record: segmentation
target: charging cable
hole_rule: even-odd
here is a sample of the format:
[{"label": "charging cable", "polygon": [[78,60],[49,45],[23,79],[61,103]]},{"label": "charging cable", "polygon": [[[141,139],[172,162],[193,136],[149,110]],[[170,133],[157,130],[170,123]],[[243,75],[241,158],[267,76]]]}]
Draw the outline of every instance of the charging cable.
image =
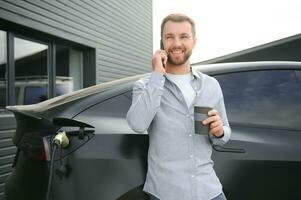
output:
[{"label": "charging cable", "polygon": [[55,155],[57,148],[67,148],[69,145],[69,140],[67,136],[65,131],[60,131],[54,138],[52,141],[53,149],[51,158],[50,169],[49,177],[48,182],[47,192],[46,196],[46,200],[49,200],[50,196],[51,187],[53,174],[54,163]]}]

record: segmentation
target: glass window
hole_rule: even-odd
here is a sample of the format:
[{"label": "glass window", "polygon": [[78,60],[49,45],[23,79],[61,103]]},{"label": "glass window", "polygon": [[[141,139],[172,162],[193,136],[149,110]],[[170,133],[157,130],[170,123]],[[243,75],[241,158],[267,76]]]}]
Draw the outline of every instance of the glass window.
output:
[{"label": "glass window", "polygon": [[38,103],[43,101],[46,100],[47,100],[47,93],[46,86],[26,86],[25,91],[25,93],[24,98],[25,96],[24,103],[25,105]]},{"label": "glass window", "polygon": [[[7,99],[10,99],[11,103],[17,105],[23,105],[41,102],[50,98],[68,93],[83,88],[83,53],[81,50],[59,45],[34,41],[34,39],[26,39],[22,36],[16,37],[15,33],[9,32],[8,33],[0,30],[0,109],[4,109],[6,105],[8,105]],[[8,47],[14,51],[14,65],[9,66],[13,73],[7,72],[7,47],[8,41],[7,34],[12,35],[13,43],[9,41],[9,45],[14,44],[14,45]],[[7,90],[8,83],[11,83],[10,88],[11,89],[15,88],[15,93]],[[55,55],[50,54],[49,48],[56,50]],[[51,83],[54,78],[54,85],[48,85]],[[54,93],[50,92],[54,87]],[[56,68],[53,69],[55,63]],[[9,55],[10,58],[13,55]]]},{"label": "glass window", "polygon": [[77,50],[68,48],[63,46],[57,45],[56,48],[56,96],[57,96],[77,90],[82,88],[82,52]]},{"label": "glass window", "polygon": [[47,99],[47,93],[45,93],[45,98],[41,98],[40,92],[37,92],[38,89],[31,89],[27,90],[27,88],[47,87],[44,89],[48,90],[48,87],[44,86],[47,85],[48,81],[47,56],[48,46],[43,44],[23,39],[15,37],[14,40],[15,76],[15,82],[16,88],[19,88],[16,97],[19,97],[16,100],[17,104],[29,104],[29,102],[34,102],[38,101],[39,102]]},{"label": "glass window", "polygon": [[276,126],[284,128],[288,128],[301,129],[301,103],[301,86],[300,71],[286,70],[276,70],[274,71],[258,71],[235,73],[216,76],[223,90],[224,96],[228,117],[230,122],[245,123],[255,124],[259,125]]},{"label": "glass window", "polygon": [[4,109],[7,104],[6,103],[6,97],[7,93],[6,92],[7,84],[7,80],[6,63],[6,48],[7,50],[6,43],[6,32],[0,30],[0,109]]},{"label": "glass window", "polygon": [[70,84],[70,82],[64,83],[63,81],[62,83],[58,81],[56,83],[56,96],[59,96],[73,91],[73,87],[72,86],[74,85]]}]

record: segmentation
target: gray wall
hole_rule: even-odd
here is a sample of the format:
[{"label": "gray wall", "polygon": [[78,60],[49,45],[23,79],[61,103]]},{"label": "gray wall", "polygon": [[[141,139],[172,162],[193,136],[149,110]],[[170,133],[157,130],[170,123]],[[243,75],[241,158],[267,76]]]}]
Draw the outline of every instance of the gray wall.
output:
[{"label": "gray wall", "polygon": [[0,115],[0,200],[4,200],[4,183],[7,178],[10,174],[12,170],[12,164],[16,150],[16,148],[13,144],[11,139],[14,134],[15,130],[15,123],[14,119],[12,115]]},{"label": "gray wall", "polygon": [[[27,0],[23,1],[19,0],[0,0],[0,29],[13,23],[13,27],[19,34],[26,33],[34,38],[39,36],[41,32],[44,33],[42,38],[46,38],[48,42],[53,40],[64,42],[68,41],[82,45],[88,48],[84,53],[84,63],[89,63],[86,65],[92,65],[96,62],[96,70],[84,72],[84,85],[90,85],[94,83],[99,83],[134,75],[140,73],[149,72],[151,68],[150,62],[152,54],[152,1],[146,0],[89,0],[85,1],[77,0]],[[11,142],[11,138],[14,133],[15,123],[13,115],[5,113],[0,114],[0,200],[4,199],[4,182],[11,171],[11,165],[14,155],[16,149]],[[61,41],[57,38],[64,39]]]},{"label": "gray wall", "polygon": [[97,83],[108,81],[134,75],[136,74],[150,71],[150,59],[152,55],[152,1],[146,0],[116,0],[112,1],[108,0],[91,0],[87,1],[71,0],[49,0],[45,1],[29,0],[25,1],[15,0],[0,0],[0,18],[62,38],[96,49],[96,73],[94,73]]}]

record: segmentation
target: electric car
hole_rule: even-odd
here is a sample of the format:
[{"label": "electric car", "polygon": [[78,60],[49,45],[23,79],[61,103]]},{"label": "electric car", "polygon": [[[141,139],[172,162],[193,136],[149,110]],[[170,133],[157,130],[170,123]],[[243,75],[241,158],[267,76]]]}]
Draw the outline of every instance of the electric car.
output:
[{"label": "electric car", "polygon": [[[28,199],[32,200],[50,198],[57,200],[71,199],[76,200],[99,199],[107,200],[124,199],[138,200],[147,198],[141,190],[144,182],[147,169],[148,133],[139,134],[130,129],[125,119],[128,110],[131,104],[132,88],[135,81],[148,75],[145,74],[97,85],[35,104],[23,106],[10,106],[6,108],[15,114],[17,126],[13,141],[17,148],[12,173],[6,182],[5,193],[7,200]],[[223,185],[223,189],[228,199],[237,200],[301,199],[299,188],[301,177],[301,114],[301,62],[276,62],[254,62],[196,65],[193,68],[216,78],[220,83],[223,93],[227,113],[232,132],[230,141],[225,146],[215,146],[212,157],[215,163],[214,168]],[[59,145],[55,145],[58,138],[61,139]]]}]

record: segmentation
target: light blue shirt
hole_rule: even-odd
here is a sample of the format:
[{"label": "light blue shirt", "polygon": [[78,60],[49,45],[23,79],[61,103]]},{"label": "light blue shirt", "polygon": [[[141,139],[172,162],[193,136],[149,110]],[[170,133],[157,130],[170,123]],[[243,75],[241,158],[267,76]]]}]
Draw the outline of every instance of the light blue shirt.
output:
[{"label": "light blue shirt", "polygon": [[[152,194],[161,200],[208,200],[214,198],[222,192],[222,186],[213,169],[213,162],[211,158],[212,150],[212,144],[217,145],[223,145],[229,140],[231,132],[227,118],[224,103],[222,92],[219,83],[214,78],[199,72],[192,70],[193,77],[191,84],[196,93],[196,97],[190,107],[188,107],[180,90],[176,85],[165,76],[153,71],[150,76],[136,82],[133,89],[133,97],[132,104],[127,114],[127,119],[128,123],[133,130],[139,133],[143,133],[147,130],[149,134],[148,170],[144,187],[144,191]],[[206,106],[212,107],[217,110],[224,124],[224,136],[221,138],[217,138],[212,135],[207,136],[194,133],[194,106]]]},{"label": "light blue shirt", "polygon": [[171,81],[177,85],[184,97],[186,103],[188,107],[190,107],[194,100],[196,96],[196,93],[194,89],[192,88],[191,81],[193,77],[191,72],[189,72],[189,73],[177,75],[175,74],[166,73],[165,76],[167,78]]}]

